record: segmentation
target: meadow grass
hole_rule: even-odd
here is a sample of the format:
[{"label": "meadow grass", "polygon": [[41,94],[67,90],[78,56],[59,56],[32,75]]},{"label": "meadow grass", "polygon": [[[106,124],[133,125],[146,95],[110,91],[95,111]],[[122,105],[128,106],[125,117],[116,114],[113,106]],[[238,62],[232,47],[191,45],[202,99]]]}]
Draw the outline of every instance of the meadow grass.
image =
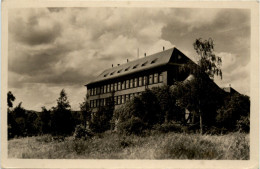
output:
[{"label": "meadow grass", "polygon": [[55,140],[49,135],[30,137],[8,140],[8,154],[9,158],[19,158],[42,159],[216,159],[239,160],[249,160],[249,134],[239,133],[232,133],[225,135],[203,135],[195,134],[173,133],[174,132],[166,133],[155,133],[144,136],[137,136],[133,135],[129,136],[123,136],[109,131],[102,134],[98,134],[91,138],[86,140],[79,140],[81,139],[74,140],[73,137],[66,137],[63,141]]}]

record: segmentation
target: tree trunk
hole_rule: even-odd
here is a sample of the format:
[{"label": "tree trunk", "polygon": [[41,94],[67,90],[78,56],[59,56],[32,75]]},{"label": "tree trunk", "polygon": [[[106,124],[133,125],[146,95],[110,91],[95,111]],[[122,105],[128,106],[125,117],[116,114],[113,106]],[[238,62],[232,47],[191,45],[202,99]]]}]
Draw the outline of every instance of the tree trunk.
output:
[{"label": "tree trunk", "polygon": [[203,129],[202,116],[200,111],[200,132],[201,136],[203,133]]}]

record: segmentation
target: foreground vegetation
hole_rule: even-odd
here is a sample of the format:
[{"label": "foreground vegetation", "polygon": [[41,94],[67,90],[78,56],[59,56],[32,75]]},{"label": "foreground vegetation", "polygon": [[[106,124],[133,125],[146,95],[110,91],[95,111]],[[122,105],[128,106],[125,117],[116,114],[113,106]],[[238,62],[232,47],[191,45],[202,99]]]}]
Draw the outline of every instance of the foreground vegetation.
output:
[{"label": "foreground vegetation", "polygon": [[249,159],[249,135],[244,133],[232,133],[225,135],[205,135],[195,134],[175,133],[171,132],[167,133],[161,133],[154,131],[145,134],[145,136],[138,136],[134,135],[128,136],[123,136],[113,132],[109,131],[102,134],[99,134],[85,140],[83,139],[74,139],[72,136],[63,138],[65,140],[59,139],[54,140],[50,135],[36,136],[8,140],[8,152],[9,158],[20,158],[43,159],[218,159],[241,160],[245,160]]}]

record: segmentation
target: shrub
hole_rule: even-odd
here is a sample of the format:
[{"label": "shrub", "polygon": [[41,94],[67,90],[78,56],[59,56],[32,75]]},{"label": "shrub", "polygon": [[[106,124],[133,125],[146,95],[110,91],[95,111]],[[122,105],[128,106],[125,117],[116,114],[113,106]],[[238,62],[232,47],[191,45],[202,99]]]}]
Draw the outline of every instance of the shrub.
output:
[{"label": "shrub", "polygon": [[241,117],[237,122],[236,126],[238,131],[243,132],[244,132],[248,133],[250,130],[250,117],[246,116],[241,116]]},{"label": "shrub", "polygon": [[93,135],[93,133],[89,130],[88,130],[82,125],[77,125],[75,129],[75,131],[73,135],[75,139],[82,139],[80,138],[87,139],[88,137],[92,137]]},{"label": "shrub", "polygon": [[175,123],[171,122],[167,122],[169,123],[158,124],[154,126],[154,129],[164,133],[171,132],[176,132],[178,133],[183,131],[183,126],[180,124]]},{"label": "shrub", "polygon": [[117,129],[119,133],[129,135],[133,134],[137,135],[141,135],[146,128],[147,126],[148,125],[144,123],[140,118],[132,116],[131,118],[123,122],[118,123]]}]

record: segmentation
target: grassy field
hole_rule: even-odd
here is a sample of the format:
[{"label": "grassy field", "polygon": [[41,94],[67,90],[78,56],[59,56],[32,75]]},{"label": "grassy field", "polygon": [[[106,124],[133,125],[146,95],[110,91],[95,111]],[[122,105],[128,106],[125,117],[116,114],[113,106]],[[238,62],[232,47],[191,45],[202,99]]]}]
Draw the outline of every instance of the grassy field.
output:
[{"label": "grassy field", "polygon": [[74,140],[73,137],[66,137],[64,141],[53,141],[51,136],[47,135],[42,136],[13,139],[8,141],[8,152],[9,158],[20,158],[43,159],[225,159],[234,160],[236,159],[249,160],[249,135],[241,133],[233,133],[226,135],[219,136],[209,135],[190,134],[170,133],[154,133],[143,137],[137,136],[121,136],[115,133],[109,132],[108,132],[95,136],[87,140]]}]

